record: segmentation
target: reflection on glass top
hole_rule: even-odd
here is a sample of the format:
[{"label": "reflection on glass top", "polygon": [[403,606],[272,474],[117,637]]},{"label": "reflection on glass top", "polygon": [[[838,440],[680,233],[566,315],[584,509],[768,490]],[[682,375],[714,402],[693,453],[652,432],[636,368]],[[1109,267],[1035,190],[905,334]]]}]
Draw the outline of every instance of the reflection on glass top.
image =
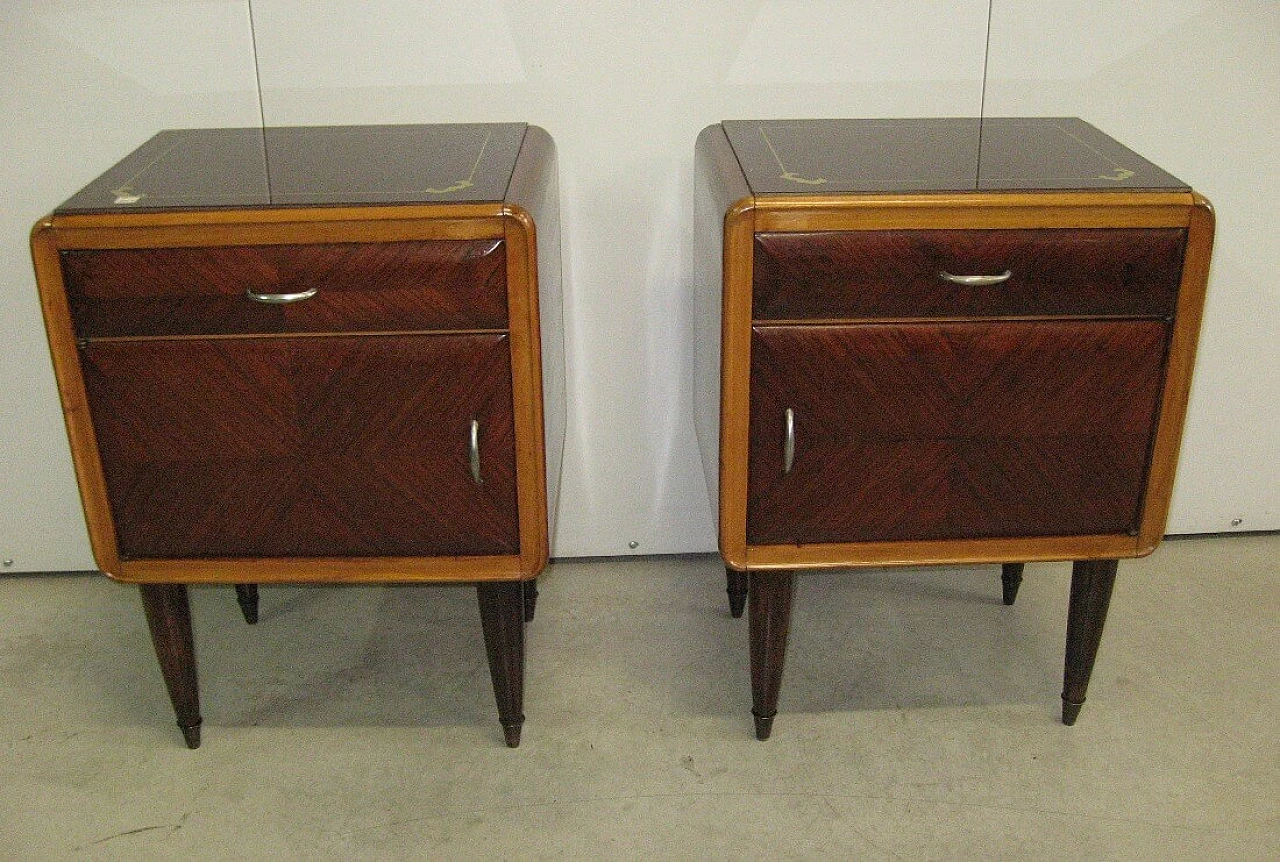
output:
[{"label": "reflection on glass top", "polygon": [[161,132],[57,209],[58,213],[198,208],[501,201],[504,197],[526,126],[517,124],[403,125],[171,130]]},{"label": "reflection on glass top", "polygon": [[806,120],[728,121],[722,124],[754,194],[894,193],[968,191],[1144,189],[1165,190],[1188,189],[1185,184],[1078,118],[952,118],[936,119]]}]

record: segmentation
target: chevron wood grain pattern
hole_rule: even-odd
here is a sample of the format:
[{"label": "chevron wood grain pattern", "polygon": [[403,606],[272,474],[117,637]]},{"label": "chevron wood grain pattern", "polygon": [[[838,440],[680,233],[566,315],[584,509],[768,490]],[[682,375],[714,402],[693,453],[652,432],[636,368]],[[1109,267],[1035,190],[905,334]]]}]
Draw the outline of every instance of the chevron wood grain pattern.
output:
[{"label": "chevron wood grain pattern", "polygon": [[[501,239],[382,242],[72,250],[62,252],[64,276],[78,338],[144,336],[447,329],[503,329],[507,326],[506,257]],[[313,298],[288,304],[266,304],[249,299],[245,293],[298,293],[316,287]]]},{"label": "chevron wood grain pattern", "polygon": [[[509,554],[519,553],[509,347],[505,334],[249,339],[230,338],[88,343],[82,350],[82,369],[122,558],[344,557]],[[469,472],[469,435],[471,419],[479,419],[482,484],[476,485]]]},{"label": "chevron wood grain pattern", "polygon": [[[988,322],[754,327],[752,349],[747,538],[751,544],[825,543],[1128,533],[1136,527],[1159,402],[1169,326],[1161,321]],[[783,472],[783,415],[788,407],[795,412],[795,465]]]},{"label": "chevron wood grain pattern", "polygon": [[[1187,231],[1174,228],[1142,229],[906,230],[756,234],[754,251],[753,317],[758,320],[867,318],[919,318],[997,316],[1169,316],[1174,310]],[[1008,281],[988,286],[963,286],[943,280],[938,274],[995,274],[1011,271]]]}]

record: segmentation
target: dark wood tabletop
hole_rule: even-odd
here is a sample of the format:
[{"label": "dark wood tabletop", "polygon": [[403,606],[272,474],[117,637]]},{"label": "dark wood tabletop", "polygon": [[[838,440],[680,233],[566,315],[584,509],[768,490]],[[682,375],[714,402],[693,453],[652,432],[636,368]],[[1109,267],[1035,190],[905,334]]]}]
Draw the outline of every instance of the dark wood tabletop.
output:
[{"label": "dark wood tabletop", "polygon": [[287,127],[165,130],[55,210],[58,214],[111,211],[368,204],[471,203],[503,200],[527,125],[520,123],[464,124]]},{"label": "dark wood tabletop", "polygon": [[1117,190],[1186,190],[1189,186],[1078,118],[914,118],[910,119],[829,119],[724,121],[724,129],[754,194],[915,193],[966,191]]}]

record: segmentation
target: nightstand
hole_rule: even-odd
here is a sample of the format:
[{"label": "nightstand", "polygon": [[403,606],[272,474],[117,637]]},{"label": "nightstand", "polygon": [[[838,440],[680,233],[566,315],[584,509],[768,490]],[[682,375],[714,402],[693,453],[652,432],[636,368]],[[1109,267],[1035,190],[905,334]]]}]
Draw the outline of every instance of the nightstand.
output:
[{"label": "nightstand", "polygon": [[1005,602],[1013,603],[1026,561],[1073,560],[1062,716],[1071,725],[1083,704],[1119,560],[1151,553],[1164,533],[1212,250],[1213,218],[1208,202],[1176,179],[1081,120],[1065,118],[986,119],[730,121],[704,129],[696,146],[698,299],[695,417],[735,617],[749,595],[753,706],[758,738],[768,738],[777,706],[796,569],[1001,562]]},{"label": "nightstand", "polygon": [[547,562],[564,431],[557,183],[553,143],[544,130],[521,124],[476,124],[162,131],[34,227],[32,247],[49,340],[96,563],[109,577],[139,585],[161,667],[187,743],[199,745],[200,713],[186,584],[234,583],[247,619],[255,620],[257,583],[475,582],[499,714],[509,746],[521,738],[524,618],[533,616],[534,580]]}]

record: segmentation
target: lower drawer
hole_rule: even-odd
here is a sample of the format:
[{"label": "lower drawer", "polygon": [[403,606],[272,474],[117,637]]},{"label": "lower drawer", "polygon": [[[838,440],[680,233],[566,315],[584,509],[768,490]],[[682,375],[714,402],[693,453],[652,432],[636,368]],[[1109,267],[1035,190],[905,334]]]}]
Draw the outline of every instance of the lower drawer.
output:
[{"label": "lower drawer", "polygon": [[[793,544],[1127,533],[1138,524],[1162,386],[1169,326],[1159,321],[980,322],[976,323],[755,327],[752,335],[747,534],[748,544]],[[791,411],[791,446],[787,441],[787,411]]]},{"label": "lower drawer", "polygon": [[[88,343],[81,351],[82,367],[122,558],[429,556],[512,554],[519,553],[509,342],[505,334],[124,341]],[[479,482],[472,476],[471,427],[476,421]]]}]

